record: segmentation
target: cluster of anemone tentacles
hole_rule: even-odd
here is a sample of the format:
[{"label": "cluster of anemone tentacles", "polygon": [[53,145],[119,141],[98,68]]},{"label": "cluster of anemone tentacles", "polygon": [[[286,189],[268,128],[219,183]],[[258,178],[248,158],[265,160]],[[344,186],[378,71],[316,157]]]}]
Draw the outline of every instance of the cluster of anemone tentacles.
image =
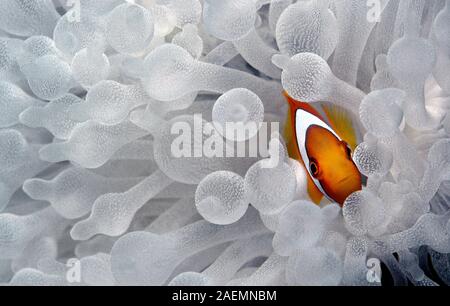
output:
[{"label": "cluster of anemone tentacles", "polygon": [[[1,0],[0,13],[0,283],[18,285],[380,285],[380,279],[399,285],[427,285],[450,284],[450,115],[450,0],[132,0]],[[205,126],[214,134],[215,123],[283,123],[286,111],[282,90],[297,100],[309,103],[329,102],[350,110],[362,136],[352,158],[367,180],[362,190],[351,194],[342,207],[325,201],[319,207],[311,203],[306,192],[306,174],[299,162],[288,158],[279,132],[271,137],[279,155],[273,167],[265,167],[270,157],[173,156],[173,124],[181,122],[202,136],[194,145],[206,145]],[[228,139],[227,145],[251,141],[257,132],[238,139]],[[202,125],[195,124],[195,114],[202,114]],[[81,266],[78,277],[74,269]]]}]

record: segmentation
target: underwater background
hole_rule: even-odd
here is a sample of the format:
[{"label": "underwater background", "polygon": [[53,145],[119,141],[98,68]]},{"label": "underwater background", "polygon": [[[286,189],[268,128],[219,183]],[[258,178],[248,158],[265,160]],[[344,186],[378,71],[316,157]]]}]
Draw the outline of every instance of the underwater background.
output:
[{"label": "underwater background", "polygon": [[[288,285],[429,286],[450,285],[450,0],[38,0],[1,0],[0,5],[0,285]],[[308,192],[311,169],[289,154],[286,137],[288,105],[285,95],[315,107],[330,105],[345,112],[355,131],[350,157],[361,174],[363,185],[339,205],[326,196],[316,206]],[[233,137],[219,128],[226,123],[256,127]],[[244,152],[236,153],[241,145],[248,146]]]}]

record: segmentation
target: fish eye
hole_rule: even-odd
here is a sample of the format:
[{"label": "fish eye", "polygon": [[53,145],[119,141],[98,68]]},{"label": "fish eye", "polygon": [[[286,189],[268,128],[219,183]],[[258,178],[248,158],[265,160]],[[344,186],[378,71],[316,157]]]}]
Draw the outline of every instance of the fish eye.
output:
[{"label": "fish eye", "polygon": [[319,173],[319,169],[317,163],[315,161],[311,161],[310,164],[310,170],[311,174],[315,177],[317,177]]}]

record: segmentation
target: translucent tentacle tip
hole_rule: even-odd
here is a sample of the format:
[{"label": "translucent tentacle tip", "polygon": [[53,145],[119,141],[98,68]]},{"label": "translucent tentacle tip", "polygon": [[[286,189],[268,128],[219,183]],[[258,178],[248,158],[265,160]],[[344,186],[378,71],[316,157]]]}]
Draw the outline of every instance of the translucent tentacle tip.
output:
[{"label": "translucent tentacle tip", "polygon": [[288,69],[290,64],[291,64],[291,59],[289,56],[281,54],[274,54],[272,58],[272,63],[281,69]]}]

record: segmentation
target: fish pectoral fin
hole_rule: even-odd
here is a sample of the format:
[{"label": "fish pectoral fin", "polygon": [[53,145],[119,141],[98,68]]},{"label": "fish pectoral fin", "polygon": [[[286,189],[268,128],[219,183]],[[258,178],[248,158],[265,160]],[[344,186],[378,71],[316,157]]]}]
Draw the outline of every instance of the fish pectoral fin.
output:
[{"label": "fish pectoral fin", "polygon": [[324,196],[322,193],[315,184],[311,178],[312,177],[307,176],[308,181],[307,182],[308,195],[315,204],[319,205],[322,200]]}]

